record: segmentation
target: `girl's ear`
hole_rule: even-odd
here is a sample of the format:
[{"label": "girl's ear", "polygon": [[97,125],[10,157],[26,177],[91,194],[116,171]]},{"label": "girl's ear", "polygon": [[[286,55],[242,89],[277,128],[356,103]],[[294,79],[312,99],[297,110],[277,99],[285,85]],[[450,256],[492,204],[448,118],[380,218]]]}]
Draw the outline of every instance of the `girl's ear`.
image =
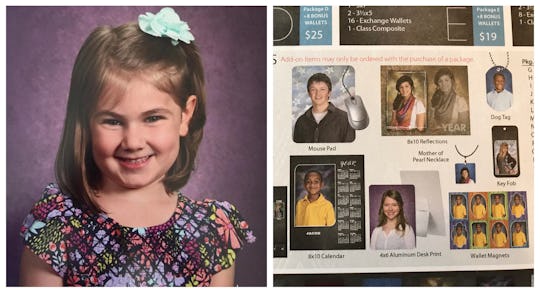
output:
[{"label": "girl's ear", "polygon": [[180,123],[179,135],[181,136],[185,136],[188,134],[189,130],[189,124],[192,118],[197,102],[197,97],[194,95],[190,95],[187,99],[185,107],[182,110],[181,125]]}]

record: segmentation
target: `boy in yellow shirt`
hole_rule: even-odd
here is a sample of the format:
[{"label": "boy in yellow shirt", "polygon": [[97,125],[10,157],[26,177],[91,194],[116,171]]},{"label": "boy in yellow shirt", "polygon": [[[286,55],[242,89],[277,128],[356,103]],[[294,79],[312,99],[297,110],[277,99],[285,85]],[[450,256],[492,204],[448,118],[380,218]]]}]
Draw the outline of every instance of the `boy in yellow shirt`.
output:
[{"label": "boy in yellow shirt", "polygon": [[461,223],[458,223],[455,229],[456,231],[456,233],[453,238],[453,244],[459,249],[464,248],[465,244],[467,243],[467,239],[463,233],[463,227]]},{"label": "boy in yellow shirt", "polygon": [[472,207],[472,216],[474,220],[476,220],[485,219],[487,211],[486,212],[486,208],[482,201],[482,195],[478,194],[474,196],[475,202],[473,206]]},{"label": "boy in yellow shirt", "polygon": [[491,209],[492,211],[492,217],[495,218],[502,218],[506,217],[506,214],[505,207],[501,201],[501,196],[500,194],[496,194],[495,196],[494,194],[494,204],[493,204]]},{"label": "boy in yellow shirt", "polygon": [[521,223],[517,222],[514,225],[514,231],[512,235],[512,243],[513,247],[522,247],[526,245],[527,244],[526,237],[525,233],[521,230]]},{"label": "boy in yellow shirt", "polygon": [[513,204],[511,210],[511,214],[517,219],[521,218],[524,214],[525,212],[525,208],[522,203],[522,200],[520,194],[515,194],[513,198]]},{"label": "boy in yellow shirt", "polygon": [[507,238],[506,233],[502,231],[502,224],[499,222],[498,221],[495,225],[496,230],[492,237],[494,245],[497,248],[502,248],[506,246],[507,242]]},{"label": "boy in yellow shirt", "polygon": [[295,226],[333,226],[336,222],[334,208],[331,202],[327,200],[321,192],[321,190],[324,185],[321,172],[312,170],[307,172],[304,178],[304,187],[308,194],[297,202],[296,207]]},{"label": "boy in yellow shirt", "polygon": [[485,234],[482,229],[482,227],[480,223],[475,223],[476,233],[473,234],[473,247],[478,248],[483,248],[487,246],[487,238]]},{"label": "boy in yellow shirt", "polygon": [[467,215],[467,210],[465,206],[463,204],[463,196],[461,195],[457,195],[455,199],[455,203],[452,208],[452,212],[454,219],[464,219]]}]

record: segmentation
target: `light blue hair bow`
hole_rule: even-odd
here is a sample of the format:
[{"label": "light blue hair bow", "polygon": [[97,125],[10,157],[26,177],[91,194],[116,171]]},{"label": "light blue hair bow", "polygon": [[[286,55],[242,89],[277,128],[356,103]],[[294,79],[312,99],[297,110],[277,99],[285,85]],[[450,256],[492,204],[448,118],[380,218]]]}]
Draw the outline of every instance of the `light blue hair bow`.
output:
[{"label": "light blue hair bow", "polygon": [[167,7],[162,9],[155,15],[149,12],[144,15],[139,15],[138,21],[140,29],[144,32],[157,37],[167,37],[171,38],[171,43],[175,46],[181,41],[187,44],[194,40],[194,38],[187,23],[181,20],[179,16],[172,8]]}]

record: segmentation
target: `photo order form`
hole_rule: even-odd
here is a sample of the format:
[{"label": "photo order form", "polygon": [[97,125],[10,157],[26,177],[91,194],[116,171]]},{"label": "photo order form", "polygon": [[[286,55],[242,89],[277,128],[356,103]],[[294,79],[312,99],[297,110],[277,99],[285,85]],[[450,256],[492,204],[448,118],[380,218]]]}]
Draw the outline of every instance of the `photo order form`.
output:
[{"label": "photo order form", "polygon": [[533,117],[534,77],[533,6],[274,6],[273,11],[273,171],[273,204],[274,274],[362,273],[532,269],[534,244]]}]

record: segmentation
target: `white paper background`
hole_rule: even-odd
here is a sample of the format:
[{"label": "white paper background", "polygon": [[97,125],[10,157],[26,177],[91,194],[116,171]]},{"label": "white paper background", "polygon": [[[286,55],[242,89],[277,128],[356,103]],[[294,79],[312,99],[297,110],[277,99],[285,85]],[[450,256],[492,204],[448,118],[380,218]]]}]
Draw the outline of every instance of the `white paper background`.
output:
[{"label": "white paper background", "polygon": [[[533,68],[522,65],[522,59],[533,60],[533,47],[512,47],[511,32],[510,7],[504,7],[506,47],[426,46],[290,46],[274,47],[273,52],[277,62],[273,67],[274,90],[273,105],[273,165],[273,186],[289,186],[289,156],[294,155],[342,155],[352,154],[365,156],[365,188],[373,184],[401,184],[400,171],[439,171],[446,236],[427,233],[427,237],[417,237],[417,249],[394,252],[420,253],[439,252],[443,254],[439,257],[379,257],[380,251],[369,250],[369,235],[366,235],[366,250],[316,251],[288,251],[288,258],[274,258],[274,274],[303,273],[331,273],[476,270],[525,269],[533,267],[534,229],[533,205],[534,206],[531,111],[533,107],[530,103],[533,83],[529,76],[533,74]],[[464,65],[468,66],[470,120],[471,135],[457,136],[381,136],[381,90],[380,65]],[[291,128],[291,73],[294,66],[353,65],[355,75],[355,93],[360,95],[370,116],[369,128],[356,132],[356,140],[351,143],[323,144],[298,144],[293,142]],[[474,192],[519,191],[527,191],[529,248],[451,250],[449,240],[448,192]],[[517,125],[519,134],[521,174],[518,178],[497,178],[493,176],[492,144],[491,129],[495,125]],[[511,109],[504,112],[493,111],[486,102],[485,73],[492,65],[489,55],[490,51],[496,62],[506,63],[506,51],[510,52],[509,69],[513,76],[514,103]],[[473,58],[471,63],[459,63],[339,62],[333,63],[326,58],[350,56],[361,57],[421,56],[442,57],[464,57]],[[476,163],[476,184],[455,184],[454,163],[463,163],[463,158],[455,150],[454,144],[464,153],[471,152],[478,143],[479,149],[466,161]],[[412,157],[418,156],[418,150],[442,152],[442,157],[450,159],[448,163],[413,163]],[[333,6],[333,44],[339,44],[339,7]],[[447,144],[408,144],[407,139],[447,139]],[[473,259],[470,253],[508,253],[508,258],[491,258]],[[323,145],[338,146],[335,152],[308,151],[310,145]],[[312,253],[343,254],[345,258],[307,259]],[[308,63],[300,61],[284,62],[282,58],[300,59],[306,57],[321,58],[321,62]],[[492,114],[510,116],[510,120],[492,120]],[[502,187],[497,184],[509,181],[516,185]],[[366,193],[366,208],[370,205]],[[369,220],[369,208],[364,216]],[[366,219],[366,232],[370,225]]]}]

